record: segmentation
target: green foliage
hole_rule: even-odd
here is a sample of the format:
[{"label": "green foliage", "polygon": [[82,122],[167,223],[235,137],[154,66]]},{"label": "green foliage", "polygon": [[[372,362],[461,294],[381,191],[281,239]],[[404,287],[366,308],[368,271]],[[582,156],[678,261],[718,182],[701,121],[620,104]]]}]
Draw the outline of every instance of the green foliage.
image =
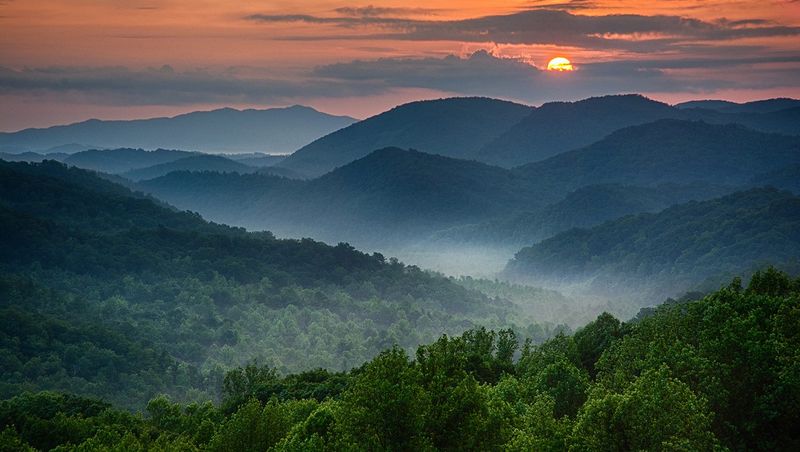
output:
[{"label": "green foliage", "polygon": [[[43,183],[73,184],[61,200],[44,197],[29,205],[8,185],[0,207],[3,231],[0,285],[0,365],[3,399],[0,403],[0,446],[12,450],[426,450],[800,450],[800,281],[772,268],[755,272],[745,288],[739,278],[700,300],[671,301],[626,324],[605,313],[571,336],[564,331],[538,345],[520,331],[543,331],[532,328],[491,330],[476,323],[507,324],[512,311],[503,299],[486,297],[446,279],[377,255],[360,254],[344,243],[333,248],[310,240],[289,241],[210,224],[164,209],[158,212],[172,227],[125,226],[124,210],[91,226],[58,204],[83,208],[79,194],[110,203],[119,194],[83,173],[73,179],[65,168],[41,166]],[[104,401],[72,394],[94,394],[145,414],[132,414]],[[314,370],[286,375],[293,367],[315,362]],[[770,213],[793,215],[779,202],[768,207]],[[1,166],[17,176],[39,171],[35,165],[18,171]],[[437,331],[465,330],[462,334],[433,337]],[[772,200],[773,192],[763,191],[752,196]]]},{"label": "green foliage", "polygon": [[633,450],[714,450],[719,448],[718,441],[711,429],[711,415],[705,401],[697,396],[687,385],[676,379],[670,379],[668,370],[649,370],[644,373],[621,394],[604,392],[599,388],[595,390],[582,409],[576,422],[571,440],[570,450],[610,450],[614,451]]},{"label": "green foliage", "polygon": [[[355,367],[395,344],[410,352],[418,345],[435,340],[442,333],[457,334],[472,326],[507,327],[525,316],[507,301],[487,297],[450,280],[375,254],[362,254],[346,244],[331,246],[310,240],[277,240],[269,233],[254,233],[206,222],[197,215],[175,211],[88,172],[50,162],[31,164],[2,162],[0,168],[0,310],[6,322],[0,324],[0,397],[10,397],[24,390],[55,390],[102,397],[129,408],[138,408],[159,393],[181,401],[219,400],[224,388],[226,413],[253,397],[265,403],[274,395],[281,400],[306,396],[320,401],[341,393],[346,382],[339,372]],[[292,376],[284,380],[223,382],[226,371],[256,361],[283,374],[316,367],[325,369]],[[521,334],[543,340],[551,327],[528,326]]]},{"label": "green foliage", "polygon": [[410,363],[404,351],[394,348],[384,352],[360,369],[349,388],[342,396],[342,428],[349,432],[355,442],[366,450],[420,450],[427,447],[424,434],[425,419],[424,415],[429,412],[429,399],[420,382],[419,370]]},{"label": "green foliage", "polygon": [[576,332],[574,336],[577,351],[582,367],[588,370],[589,374],[593,377],[596,375],[595,364],[600,357],[611,344],[615,340],[621,336],[620,325],[620,321],[607,313],[603,313],[595,320]]},{"label": "green foliage", "polygon": [[771,268],[756,273],[745,289],[738,280],[701,300],[664,305],[635,322],[623,324],[605,313],[573,336],[561,334],[537,346],[527,341],[515,363],[517,339],[508,329],[497,333],[480,328],[418,348],[414,362],[398,347],[388,349],[360,367],[339,375],[319,370],[281,377],[271,368],[252,364],[230,372],[221,382],[226,398],[222,409],[210,403],[180,405],[161,395],[151,400],[144,418],[116,410],[106,403],[55,393],[25,394],[0,403],[1,438],[17,449],[106,450],[265,450],[296,451],[363,450],[562,450],[659,451],[730,450],[795,450],[800,443],[797,426],[800,403],[800,293],[797,281]]}]

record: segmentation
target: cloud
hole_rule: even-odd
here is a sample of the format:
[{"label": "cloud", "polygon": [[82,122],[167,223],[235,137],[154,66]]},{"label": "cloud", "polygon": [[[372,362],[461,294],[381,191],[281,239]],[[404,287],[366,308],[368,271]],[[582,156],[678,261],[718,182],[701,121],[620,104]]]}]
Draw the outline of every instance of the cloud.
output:
[{"label": "cloud", "polygon": [[736,84],[728,80],[705,77],[700,79],[670,74],[667,69],[674,69],[678,66],[693,67],[695,62],[674,63],[672,67],[666,68],[659,66],[656,61],[583,64],[578,71],[567,74],[557,74],[539,69],[521,60],[497,57],[485,51],[478,51],[465,59],[452,55],[442,58],[360,60],[318,67],[314,72],[315,76],[341,82],[345,81],[390,87],[424,88],[468,95],[483,95],[536,103],[558,99],[576,99],[593,95],[634,92],[700,92],[732,87]]},{"label": "cloud", "polygon": [[653,59],[583,63],[572,73],[553,73],[539,69],[519,59],[502,58],[485,51],[479,51],[466,58],[460,58],[452,55],[441,58],[388,58],[373,60],[360,60],[317,67],[313,72],[316,77],[340,82],[363,83],[373,87],[377,86],[434,89],[458,94],[491,96],[533,103],[555,100],[578,99],[595,95],[636,92],[651,93],[706,93],[729,89],[763,89],[800,86],[796,74],[800,66],[800,55],[769,55],[749,57],[709,59],[703,58]]},{"label": "cloud", "polygon": [[528,8],[533,9],[565,10],[570,11],[589,9],[594,9],[598,7],[598,2],[591,0],[569,0],[560,2],[557,0],[537,0],[529,3]]},{"label": "cloud", "polygon": [[[368,34],[345,36],[331,32],[330,39],[386,39],[432,41],[491,42],[502,44],[553,44],[591,49],[620,49],[642,52],[668,49],[678,44],[697,41],[724,41],[733,39],[800,35],[800,28],[769,23],[758,19],[739,21],[707,21],[670,15],[656,15],[652,16],[629,14],[590,16],[573,14],[567,11],[551,9],[531,9],[511,14],[488,16],[459,20],[417,20],[377,16],[343,17],[326,17],[307,15],[268,15],[260,14],[245,16],[247,20],[263,23],[299,22],[313,24],[323,24],[351,28],[364,28]],[[324,39],[324,36],[317,35],[306,39]],[[293,39],[304,39],[301,35]]]},{"label": "cloud", "polygon": [[652,59],[579,63],[577,71],[570,73],[553,73],[542,70],[519,59],[498,57],[482,49],[466,57],[386,58],[345,62],[315,67],[304,74],[280,78],[266,68],[236,67],[213,71],[207,69],[177,70],[169,66],[136,70],[123,67],[51,67],[16,70],[0,67],[0,95],[58,96],[109,105],[159,105],[224,104],[280,104],[310,99],[360,97],[390,93],[398,89],[419,89],[451,94],[497,97],[531,103],[559,100],[573,100],[595,95],[636,92],[649,93],[708,93],[721,90],[746,89],[799,88],[800,82],[796,76],[800,63],[800,55],[784,54],[733,57],[723,56],[717,59],[700,58]]},{"label": "cloud", "polygon": [[407,16],[420,15],[427,16],[436,15],[442,12],[442,9],[424,8],[396,7],[378,7],[371,5],[361,7],[341,7],[334,9],[335,12],[345,16],[358,17],[376,17],[399,16]]},{"label": "cloud", "polygon": [[135,70],[124,67],[59,67],[27,68],[22,70],[0,67],[0,94],[57,95],[108,105],[187,105],[201,103],[213,103],[228,104],[240,102],[277,103],[300,96],[342,97],[380,92],[383,88],[373,87],[366,83],[356,87],[351,84],[332,80],[313,80],[312,76],[302,80],[264,77],[263,73],[251,74],[252,70],[233,68],[215,71],[201,69],[178,71],[166,65],[161,67]]}]

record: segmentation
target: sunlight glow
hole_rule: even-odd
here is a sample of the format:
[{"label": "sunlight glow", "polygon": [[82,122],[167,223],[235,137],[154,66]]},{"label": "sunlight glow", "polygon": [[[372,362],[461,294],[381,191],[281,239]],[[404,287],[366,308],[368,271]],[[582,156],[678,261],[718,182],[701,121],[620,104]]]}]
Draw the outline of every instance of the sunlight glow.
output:
[{"label": "sunlight glow", "polygon": [[574,69],[571,63],[567,58],[561,57],[557,57],[550,60],[547,66],[547,70],[552,71],[573,71]]}]

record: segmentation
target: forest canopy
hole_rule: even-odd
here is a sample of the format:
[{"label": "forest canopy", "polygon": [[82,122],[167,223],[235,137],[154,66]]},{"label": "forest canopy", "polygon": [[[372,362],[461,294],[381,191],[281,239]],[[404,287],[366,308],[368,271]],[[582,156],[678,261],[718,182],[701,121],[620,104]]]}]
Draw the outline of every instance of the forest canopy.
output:
[{"label": "forest canopy", "polygon": [[800,445],[797,423],[800,410],[800,281],[770,267],[754,274],[746,288],[737,277],[726,287],[698,300],[668,303],[628,323],[605,313],[572,335],[560,334],[539,345],[523,341],[511,330],[472,329],[459,336],[444,336],[410,354],[394,346],[349,372],[338,373],[316,370],[282,376],[272,367],[251,364],[227,373],[222,382],[223,402],[179,404],[162,395],[152,399],[138,416],[100,401],[56,392],[28,392],[0,402],[1,442],[18,450],[63,447],[69,450],[549,450],[796,450]]}]

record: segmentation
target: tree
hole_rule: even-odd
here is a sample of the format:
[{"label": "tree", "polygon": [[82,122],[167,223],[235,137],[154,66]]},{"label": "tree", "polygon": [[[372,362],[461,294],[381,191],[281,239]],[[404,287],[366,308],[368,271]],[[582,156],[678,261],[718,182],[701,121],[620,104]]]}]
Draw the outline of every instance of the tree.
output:
[{"label": "tree", "polygon": [[705,400],[695,395],[687,385],[669,376],[669,370],[664,367],[657,370],[650,370],[641,375],[632,385],[621,394],[610,392],[597,388],[581,410],[572,434],[570,450],[609,450],[614,451],[637,450],[713,450],[722,448],[711,430],[712,415],[709,411]]},{"label": "tree", "polygon": [[423,387],[419,384],[420,376],[418,370],[410,363],[404,351],[396,347],[382,353],[361,369],[351,386],[342,396],[342,427],[350,437],[366,449],[375,450],[418,450],[427,447],[424,432],[424,421],[429,409],[429,401]]}]

